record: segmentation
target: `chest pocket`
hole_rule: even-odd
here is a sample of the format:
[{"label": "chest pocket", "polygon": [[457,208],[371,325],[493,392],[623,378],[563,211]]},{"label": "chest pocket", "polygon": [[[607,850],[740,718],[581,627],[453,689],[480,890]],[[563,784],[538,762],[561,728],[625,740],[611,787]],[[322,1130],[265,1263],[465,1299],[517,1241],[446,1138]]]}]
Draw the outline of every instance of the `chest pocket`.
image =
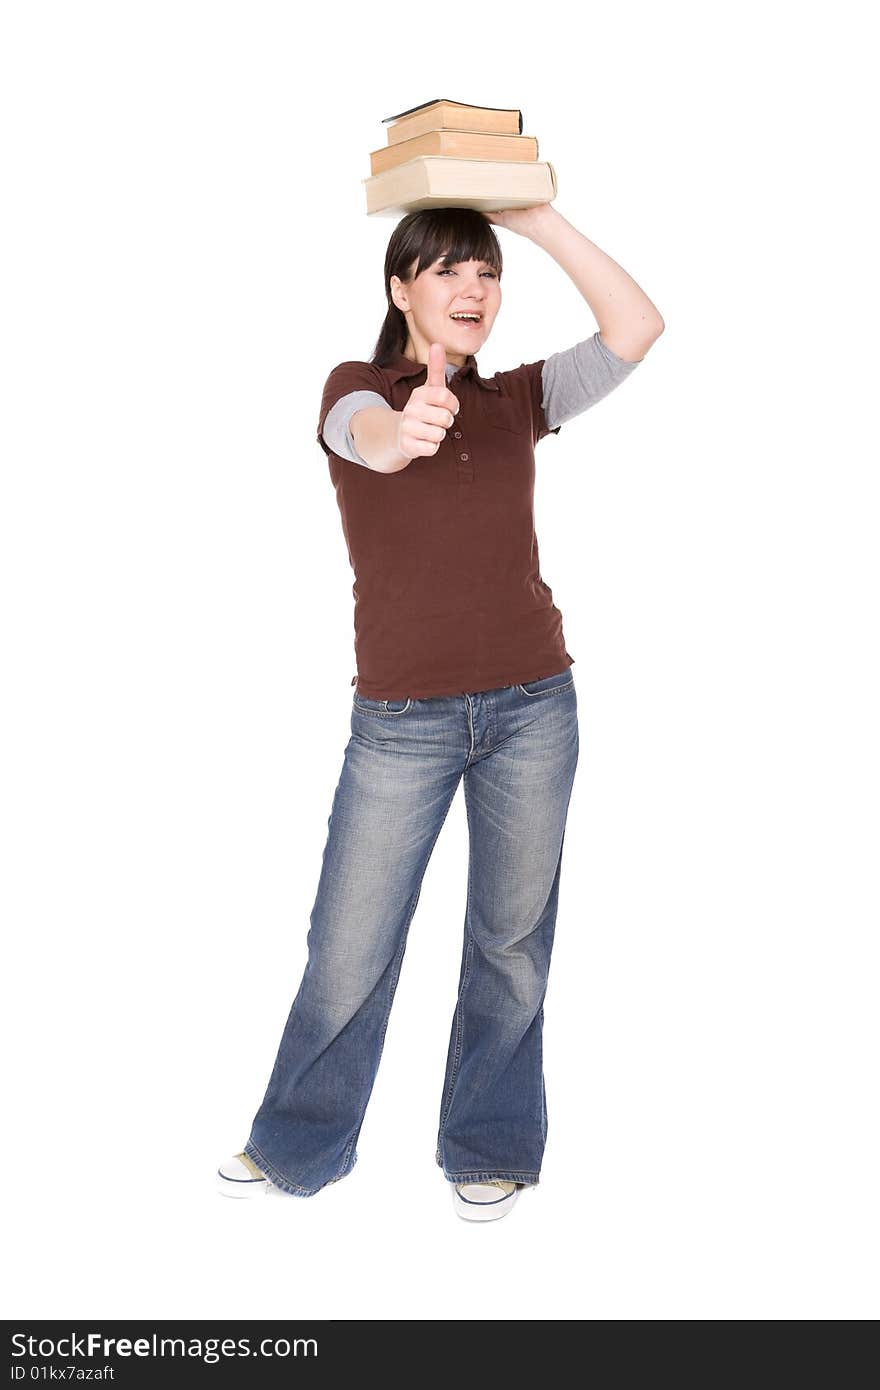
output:
[{"label": "chest pocket", "polygon": [[494,427],[516,433],[523,433],[527,428],[519,405],[509,398],[496,393],[484,395],[483,402],[483,408],[485,416],[489,424]]}]

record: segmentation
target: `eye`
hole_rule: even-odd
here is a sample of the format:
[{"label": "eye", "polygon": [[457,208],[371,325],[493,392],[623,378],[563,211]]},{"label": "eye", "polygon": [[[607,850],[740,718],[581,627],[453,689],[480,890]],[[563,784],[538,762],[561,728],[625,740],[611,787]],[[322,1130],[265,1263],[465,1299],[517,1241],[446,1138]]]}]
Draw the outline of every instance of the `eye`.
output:
[{"label": "eye", "polygon": [[[498,279],[495,271],[487,271],[481,272],[481,274],[490,276],[490,278]],[[457,273],[453,270],[448,268],[437,272],[440,276],[451,273]]]}]

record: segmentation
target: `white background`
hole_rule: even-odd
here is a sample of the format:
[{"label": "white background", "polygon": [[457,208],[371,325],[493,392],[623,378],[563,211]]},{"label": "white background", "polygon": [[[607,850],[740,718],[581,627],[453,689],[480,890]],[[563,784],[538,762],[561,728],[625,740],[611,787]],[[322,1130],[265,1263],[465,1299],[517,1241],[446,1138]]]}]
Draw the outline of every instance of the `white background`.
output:
[{"label": "white background", "polygon": [[[873,66],[861,6],[648,4],[388,10],[154,1],[149,4],[5,5],[0,41],[3,192],[2,766],[5,952],[6,1316],[435,1319],[861,1319],[877,1317],[878,626],[876,384],[878,226],[869,219]],[[543,573],[562,612],[578,690],[582,750],[570,812],[545,1030],[549,1131],[541,1184],[505,1221],[475,1227],[457,1219],[433,1152],[465,916],[467,838],[461,788],[427,872],[353,1174],[309,1200],[229,1203],[213,1191],[217,1161],[244,1146],[306,958],[306,934],[349,724],[353,651],[351,573],[316,423],[324,379],[339,360],[370,357],[385,310],[381,265],[394,221],[364,215],[369,151],[387,143],[383,117],[437,96],[515,108],[558,174],[558,211],[632,273],[666,318],[666,333],[617,392],[538,446],[536,509]],[[503,309],[479,359],[484,375],[567,348],[597,327],[573,283],[542,249],[503,229]]]}]

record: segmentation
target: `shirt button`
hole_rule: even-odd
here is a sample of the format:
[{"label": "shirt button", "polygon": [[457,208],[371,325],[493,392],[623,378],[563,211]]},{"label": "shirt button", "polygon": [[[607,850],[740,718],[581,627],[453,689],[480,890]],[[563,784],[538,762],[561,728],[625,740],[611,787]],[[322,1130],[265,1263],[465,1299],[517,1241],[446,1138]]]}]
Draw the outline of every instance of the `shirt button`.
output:
[{"label": "shirt button", "polygon": [[455,431],[453,436],[457,439],[461,439],[462,435],[460,431]]},{"label": "shirt button", "polygon": [[462,453],[464,454],[460,455],[461,461],[467,461],[469,457],[468,453]]}]

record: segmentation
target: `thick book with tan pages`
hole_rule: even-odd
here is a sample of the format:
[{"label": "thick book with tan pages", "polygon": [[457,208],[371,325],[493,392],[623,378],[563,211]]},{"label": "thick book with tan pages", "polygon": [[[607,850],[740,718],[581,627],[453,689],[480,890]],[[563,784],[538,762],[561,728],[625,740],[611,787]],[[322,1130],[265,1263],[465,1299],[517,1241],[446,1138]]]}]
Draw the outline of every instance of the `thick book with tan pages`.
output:
[{"label": "thick book with tan pages", "polygon": [[483,211],[492,211],[552,202],[557,193],[556,174],[551,162],[526,162],[429,156],[417,157],[403,164],[361,180],[365,189],[368,215],[396,216],[425,208],[448,206],[468,207]]},{"label": "thick book with tan pages", "polygon": [[532,162],[538,160],[538,142],[535,137],[486,134],[468,131],[435,130],[370,152],[371,174],[381,173],[420,155],[431,155],[499,161]]}]

